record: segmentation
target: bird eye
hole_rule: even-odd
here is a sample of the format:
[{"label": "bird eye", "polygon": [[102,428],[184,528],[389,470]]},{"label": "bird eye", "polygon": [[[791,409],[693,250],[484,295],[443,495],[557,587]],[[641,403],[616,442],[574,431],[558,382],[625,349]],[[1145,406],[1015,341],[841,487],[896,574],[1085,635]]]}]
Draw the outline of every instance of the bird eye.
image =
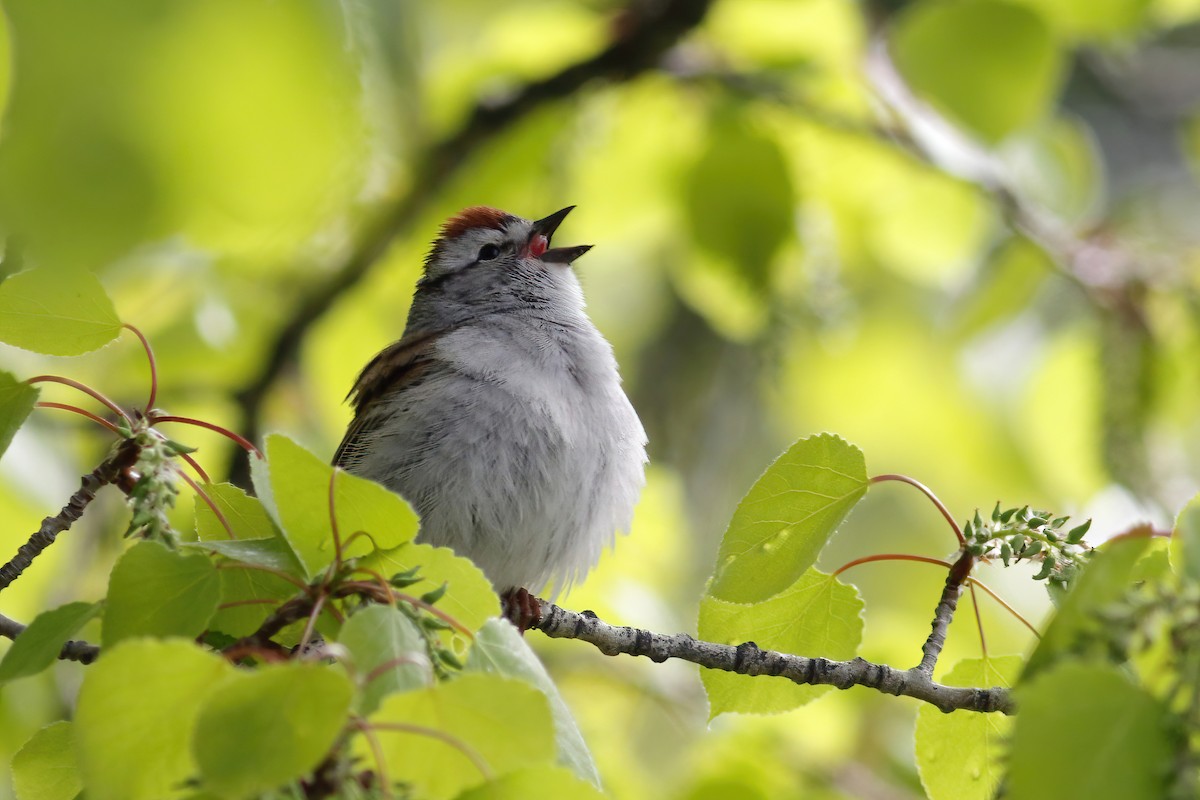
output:
[{"label": "bird eye", "polygon": [[500,248],[494,244],[487,244],[480,248],[477,258],[478,261],[487,261],[496,258],[500,253]]}]

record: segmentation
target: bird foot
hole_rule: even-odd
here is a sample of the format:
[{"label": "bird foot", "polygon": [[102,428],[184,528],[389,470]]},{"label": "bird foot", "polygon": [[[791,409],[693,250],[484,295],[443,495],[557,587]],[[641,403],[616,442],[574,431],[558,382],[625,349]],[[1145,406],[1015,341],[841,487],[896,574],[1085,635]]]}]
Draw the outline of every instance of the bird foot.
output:
[{"label": "bird foot", "polygon": [[506,591],[501,595],[502,607],[502,615],[516,626],[519,632],[523,635],[525,631],[538,625],[542,619],[540,600],[523,587]]}]

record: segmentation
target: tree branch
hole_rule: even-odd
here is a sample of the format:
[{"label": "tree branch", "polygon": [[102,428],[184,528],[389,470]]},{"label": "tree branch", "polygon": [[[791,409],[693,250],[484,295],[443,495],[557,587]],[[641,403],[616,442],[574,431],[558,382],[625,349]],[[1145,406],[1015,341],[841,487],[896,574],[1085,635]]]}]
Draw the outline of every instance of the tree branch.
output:
[{"label": "tree branch", "polygon": [[[902,670],[856,658],[847,662],[805,657],[761,649],[751,641],[735,646],[700,641],[687,634],[666,635],[635,628],[613,626],[601,621],[592,611],[574,612],[534,597],[540,605],[541,619],[534,627],[552,638],[577,639],[590,643],[607,655],[645,656],[658,663],[674,657],[704,667],[750,676],[781,677],[802,685],[832,685],[842,690],[858,685],[896,696],[906,696],[927,702],[947,713],[957,710],[1014,714],[1017,708],[1009,690],[1003,687],[981,688],[954,687],[936,683],[919,668]],[[311,611],[313,599],[302,595],[284,603],[252,634],[225,648],[222,653],[235,660],[248,653],[276,654],[286,658],[289,652],[269,638],[291,623],[303,618]],[[98,656],[100,648],[78,640],[65,644],[58,658],[90,663]],[[26,627],[0,615],[0,635],[14,640]]]},{"label": "tree branch", "polygon": [[542,620],[534,627],[553,638],[579,639],[591,643],[607,655],[627,654],[647,657],[656,662],[677,658],[708,668],[752,676],[778,676],[803,685],[831,685],[841,689],[864,685],[890,695],[910,697],[930,703],[944,712],[959,710],[1015,714],[1016,706],[1009,690],[1003,687],[981,688],[952,687],[937,683],[918,668],[901,670],[856,658],[850,661],[833,661],[823,658],[811,658],[760,649],[753,641],[733,646],[700,641],[686,634],[666,635],[635,628],[612,626],[602,621],[592,612],[573,612],[546,601],[541,601]]},{"label": "tree branch", "polygon": [[[298,356],[302,342],[311,326],[331,308],[337,298],[360,281],[399,236],[403,234],[479,147],[543,105],[567,98],[592,80],[626,81],[653,67],[667,50],[703,20],[712,0],[666,0],[662,2],[634,1],[620,13],[612,41],[604,50],[549,77],[528,84],[498,101],[481,99],[460,128],[413,158],[414,175],[408,192],[380,210],[364,228],[362,236],[339,267],[304,294],[274,338],[261,371],[234,395],[244,421],[243,432],[252,442],[260,437],[262,405],[268,392]],[[236,452],[229,471],[231,481],[242,486],[248,485],[248,463],[244,455]]]},{"label": "tree branch", "polygon": [[310,595],[301,595],[285,602],[272,613],[255,632],[224,648],[222,652],[227,657],[255,651],[268,651],[286,655],[288,651],[272,640],[273,636],[289,625],[307,617],[312,611],[314,600]]},{"label": "tree branch", "polygon": [[938,658],[944,646],[948,630],[967,579],[974,564],[974,557],[968,552],[964,551],[949,570],[941,597],[936,608],[931,632],[922,648],[923,657],[920,663],[914,670],[928,677],[932,676]]},{"label": "tree branch", "polygon": [[[99,655],[100,647],[83,641],[76,641],[72,640],[65,643],[62,647],[58,656],[59,660],[66,660],[77,661],[85,665],[94,662]],[[25,630],[27,626],[0,614],[0,636],[13,640]]]},{"label": "tree branch", "polygon": [[31,535],[28,541],[19,548],[17,554],[7,563],[0,567],[0,592],[15,581],[40,553],[56,540],[57,535],[68,529],[78,519],[101,487],[116,480],[121,471],[135,463],[139,452],[139,447],[133,439],[127,439],[93,471],[81,479],[81,487],[75,492],[57,515],[44,518],[38,531]]}]

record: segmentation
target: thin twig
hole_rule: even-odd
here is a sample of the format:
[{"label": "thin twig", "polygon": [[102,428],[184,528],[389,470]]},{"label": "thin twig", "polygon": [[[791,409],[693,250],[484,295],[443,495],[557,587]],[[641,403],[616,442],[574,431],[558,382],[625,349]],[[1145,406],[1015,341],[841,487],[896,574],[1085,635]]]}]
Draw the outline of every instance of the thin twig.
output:
[{"label": "thin twig", "polygon": [[[957,710],[1014,714],[1017,707],[1007,687],[977,688],[953,687],[934,682],[920,669],[901,670],[856,658],[850,661],[836,661],[763,650],[750,641],[737,646],[701,641],[687,634],[664,635],[646,630],[608,625],[590,611],[574,612],[540,599],[541,618],[536,628],[552,638],[577,639],[590,643],[608,656],[623,654],[648,657],[658,664],[673,657],[705,667],[749,676],[782,677],[801,685],[832,685],[842,690],[861,685],[890,695],[910,697],[927,702],[947,713]],[[269,639],[277,632],[311,612],[313,600],[304,596],[287,602],[255,632],[221,651],[233,661],[250,654],[273,659],[286,656],[287,651]],[[25,627],[0,615],[0,635],[15,638]],[[99,649],[85,643],[67,643],[90,649],[93,659]],[[59,657],[85,660],[65,653]]]},{"label": "thin twig", "polygon": [[[86,665],[94,662],[99,655],[100,647],[83,641],[72,641],[65,642],[60,651],[57,659],[76,661]],[[25,630],[27,626],[0,614],[0,636],[14,640]]]},{"label": "thin twig", "polygon": [[942,595],[936,608],[930,634],[922,647],[922,661],[913,671],[932,676],[937,660],[944,645],[947,633],[961,595],[974,563],[974,557],[968,552],[964,551],[948,572]]},{"label": "thin twig", "polygon": [[312,597],[300,596],[285,602],[261,624],[255,632],[233,643],[221,651],[228,657],[231,653],[260,648],[279,648],[277,644],[270,639],[288,625],[307,617],[312,609],[314,601]]},{"label": "thin twig", "polygon": [[1014,714],[1017,708],[1008,689],[1002,687],[982,688],[953,687],[933,682],[929,675],[916,669],[902,670],[856,658],[850,661],[834,661],[823,658],[810,658],[761,649],[751,641],[735,646],[702,641],[686,634],[666,635],[640,629],[612,626],[602,621],[592,612],[573,612],[541,599],[541,621],[534,627],[552,638],[578,639],[589,642],[607,655],[624,654],[647,657],[656,662],[677,658],[708,668],[752,676],[778,676],[802,685],[832,685],[842,690],[861,685],[891,695],[912,697],[929,703],[945,712],[960,710]]},{"label": "thin twig", "polygon": [[17,554],[0,569],[0,592],[15,581],[40,553],[53,543],[58,535],[68,529],[81,515],[101,487],[116,480],[122,470],[134,464],[141,449],[133,439],[125,439],[116,450],[93,471],[81,479],[81,485],[57,515],[44,518],[38,531],[31,535],[28,541],[19,548]]}]

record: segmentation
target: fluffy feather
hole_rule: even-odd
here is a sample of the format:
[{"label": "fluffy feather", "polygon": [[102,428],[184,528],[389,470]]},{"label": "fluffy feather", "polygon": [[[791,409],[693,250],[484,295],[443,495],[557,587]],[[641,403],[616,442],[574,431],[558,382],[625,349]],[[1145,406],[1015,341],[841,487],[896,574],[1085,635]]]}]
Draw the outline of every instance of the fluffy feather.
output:
[{"label": "fluffy feather", "polygon": [[[500,591],[523,587],[537,592],[552,583],[556,591],[583,577],[618,530],[627,531],[644,479],[645,433],[624,393],[611,348],[587,317],[578,281],[569,267],[522,254],[533,231],[531,222],[480,206],[463,212],[444,225],[416,294],[404,337],[370,361],[352,391],[356,415],[335,457],[335,463],[396,490],[410,501],[422,517],[420,540],[452,548],[475,561]],[[480,262],[481,246],[501,246],[503,255]]]}]

